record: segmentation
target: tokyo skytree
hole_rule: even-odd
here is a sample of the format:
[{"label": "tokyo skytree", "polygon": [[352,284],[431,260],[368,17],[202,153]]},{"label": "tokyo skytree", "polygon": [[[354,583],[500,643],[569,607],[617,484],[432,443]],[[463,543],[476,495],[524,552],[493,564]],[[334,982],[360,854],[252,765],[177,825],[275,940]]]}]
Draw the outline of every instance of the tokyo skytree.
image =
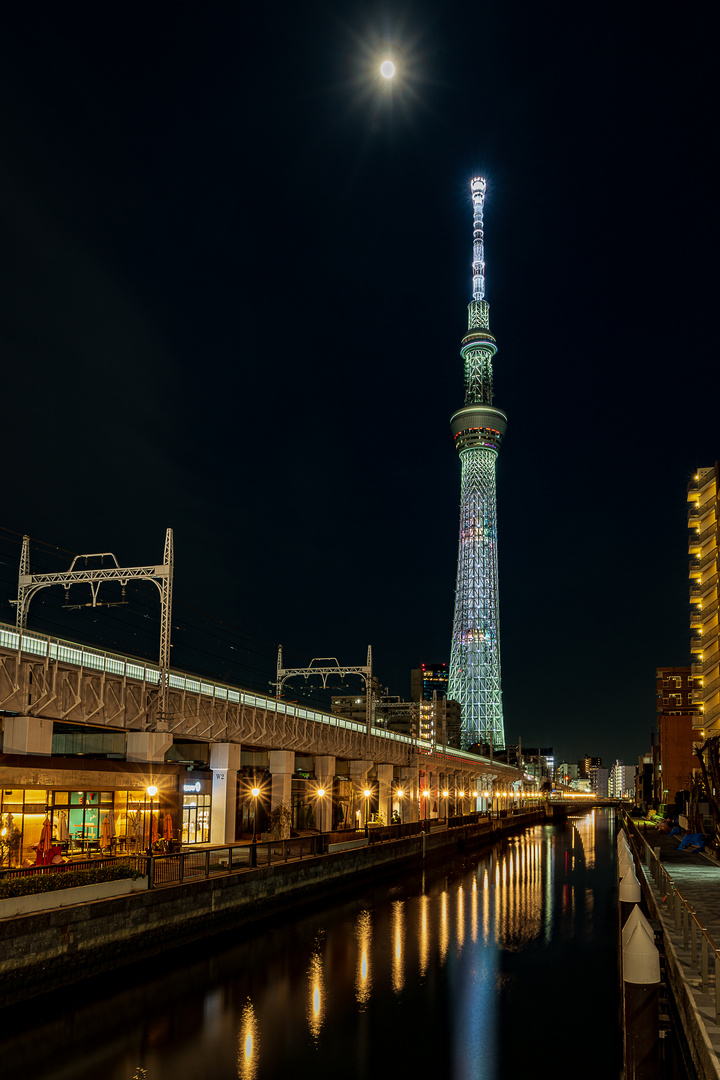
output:
[{"label": "tokyo skytree", "polygon": [[461,703],[461,742],[463,749],[477,743],[486,743],[496,748],[505,746],[501,689],[495,464],[506,431],[507,416],[493,405],[492,360],[496,352],[496,342],[489,329],[489,305],[485,298],[485,270],[483,216],[486,181],[480,176],[472,179],[473,229],[472,298],[468,306],[468,327],[460,349],[464,364],[465,404],[451,417],[451,429],[461,463],[461,497],[458,563],[448,691],[447,698]]}]

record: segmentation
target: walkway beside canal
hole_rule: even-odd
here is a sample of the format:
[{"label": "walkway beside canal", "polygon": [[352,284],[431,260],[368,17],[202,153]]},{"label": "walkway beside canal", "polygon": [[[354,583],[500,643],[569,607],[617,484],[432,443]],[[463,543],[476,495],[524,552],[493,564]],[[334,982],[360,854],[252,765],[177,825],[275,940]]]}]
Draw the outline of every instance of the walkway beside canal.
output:
[{"label": "walkway beside canal", "polygon": [[[712,944],[720,951],[720,863],[707,853],[680,851],[679,844],[681,837],[660,833],[654,828],[644,831],[631,822],[629,838],[641,860],[640,867],[644,876],[644,891],[651,915],[662,924],[668,980],[671,985],[698,1073],[701,1078],[720,1078],[720,1026],[717,1021],[720,1004],[720,960],[713,956]],[[703,989],[703,955],[701,930],[706,931],[708,941],[705,989]],[[658,854],[664,874],[653,873],[653,850]],[[683,900],[690,907],[685,916]],[[692,913],[696,919],[694,935]]]}]

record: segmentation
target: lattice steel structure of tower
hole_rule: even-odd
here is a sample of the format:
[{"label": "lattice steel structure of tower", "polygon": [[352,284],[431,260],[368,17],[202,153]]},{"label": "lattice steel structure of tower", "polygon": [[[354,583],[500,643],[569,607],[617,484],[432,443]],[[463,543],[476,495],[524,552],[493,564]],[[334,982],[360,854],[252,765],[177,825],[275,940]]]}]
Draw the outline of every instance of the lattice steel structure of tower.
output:
[{"label": "lattice steel structure of tower", "polygon": [[464,363],[465,405],[451,417],[451,429],[461,463],[461,499],[458,565],[448,693],[448,698],[461,703],[461,740],[464,748],[480,742],[503,748],[505,742],[501,691],[495,462],[506,431],[507,416],[493,405],[492,362],[497,346],[489,328],[489,305],[485,298],[485,270],[483,216],[486,182],[481,176],[471,180],[473,227],[472,299],[468,306],[468,330],[462,340],[461,353]]}]

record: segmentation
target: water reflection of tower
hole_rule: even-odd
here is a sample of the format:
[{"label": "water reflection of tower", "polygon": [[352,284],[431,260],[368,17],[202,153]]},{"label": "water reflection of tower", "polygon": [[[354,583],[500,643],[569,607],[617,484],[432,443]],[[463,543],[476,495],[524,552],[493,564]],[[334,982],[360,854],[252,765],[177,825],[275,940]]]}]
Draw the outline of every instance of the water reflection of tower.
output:
[{"label": "water reflection of tower", "polygon": [[506,414],[493,406],[492,359],[496,352],[495,340],[489,329],[489,305],[485,298],[483,214],[486,181],[478,176],[471,181],[473,208],[473,292],[468,308],[468,329],[462,341],[461,352],[464,362],[465,404],[451,418],[451,429],[461,461],[461,501],[458,561],[448,697],[461,703],[462,747],[484,742],[495,747],[504,747],[504,729],[501,697],[495,463],[508,424]]}]

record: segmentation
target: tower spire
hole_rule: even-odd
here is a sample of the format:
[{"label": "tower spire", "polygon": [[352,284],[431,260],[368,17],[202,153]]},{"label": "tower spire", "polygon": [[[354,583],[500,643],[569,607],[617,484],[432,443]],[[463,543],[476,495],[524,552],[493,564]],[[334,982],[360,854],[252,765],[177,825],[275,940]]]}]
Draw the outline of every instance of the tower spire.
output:
[{"label": "tower spire", "polygon": [[461,708],[461,736],[463,748],[482,742],[492,747],[504,747],[504,729],[501,699],[495,465],[508,423],[505,413],[493,406],[492,361],[498,349],[489,328],[489,305],[485,298],[484,209],[486,182],[482,176],[471,179],[471,194],[473,205],[473,273],[472,298],[468,306],[468,329],[460,344],[464,368],[465,405],[451,417],[451,429],[461,461],[461,511],[455,607],[449,678],[448,698],[459,701]]},{"label": "tower spire", "polygon": [[483,216],[486,182],[483,177],[475,177],[471,182],[471,187],[473,206],[473,281],[472,297],[474,301],[485,300],[485,268],[484,245],[484,229]]}]

